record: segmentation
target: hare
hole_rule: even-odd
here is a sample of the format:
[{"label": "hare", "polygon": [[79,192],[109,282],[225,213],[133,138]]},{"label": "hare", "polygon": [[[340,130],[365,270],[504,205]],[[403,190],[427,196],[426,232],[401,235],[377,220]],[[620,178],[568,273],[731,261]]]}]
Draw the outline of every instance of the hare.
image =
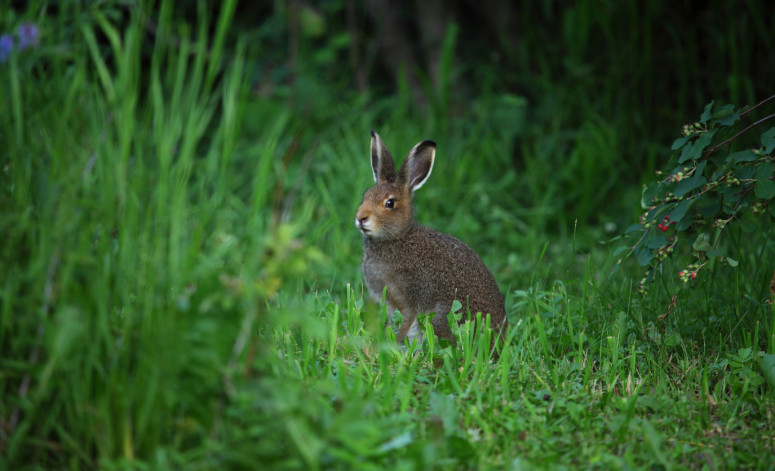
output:
[{"label": "hare", "polygon": [[435,313],[432,322],[436,335],[455,341],[448,323],[447,316],[455,299],[461,302],[462,321],[468,320],[465,312],[491,314],[491,326],[498,336],[507,324],[503,297],[490,271],[473,250],[456,238],[421,225],[414,218],[412,202],[413,193],[426,183],[434,165],[436,144],[428,139],[413,146],[397,173],[392,156],[377,133],[371,130],[371,165],[376,185],[366,192],[356,214],[355,225],[362,235],[364,246],[362,268],[368,290],[374,299],[381,301],[385,287],[388,306],[388,326],[395,308],[401,312],[403,319],[396,337],[400,343],[408,336],[410,343],[417,339],[419,344],[424,340],[416,316],[421,313]]}]

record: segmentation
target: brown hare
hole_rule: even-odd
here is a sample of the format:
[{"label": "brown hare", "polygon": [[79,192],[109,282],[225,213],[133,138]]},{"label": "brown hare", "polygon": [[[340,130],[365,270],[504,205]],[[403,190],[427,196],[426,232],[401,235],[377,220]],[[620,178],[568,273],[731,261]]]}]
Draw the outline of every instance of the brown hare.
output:
[{"label": "brown hare", "polygon": [[355,224],[362,234],[364,249],[362,268],[368,290],[375,300],[380,301],[385,287],[389,323],[395,308],[401,312],[403,320],[396,337],[400,343],[408,336],[410,343],[417,339],[420,344],[423,338],[417,319],[419,313],[434,313],[432,324],[437,335],[455,341],[448,323],[447,317],[455,299],[461,303],[461,322],[468,320],[467,309],[473,314],[479,312],[491,315],[491,325],[497,337],[507,325],[504,300],[490,271],[473,250],[456,238],[423,226],[414,219],[412,203],[413,193],[427,181],[433,168],[436,144],[428,139],[413,146],[397,173],[392,156],[377,133],[371,131],[371,166],[376,184],[366,192],[356,214]]}]

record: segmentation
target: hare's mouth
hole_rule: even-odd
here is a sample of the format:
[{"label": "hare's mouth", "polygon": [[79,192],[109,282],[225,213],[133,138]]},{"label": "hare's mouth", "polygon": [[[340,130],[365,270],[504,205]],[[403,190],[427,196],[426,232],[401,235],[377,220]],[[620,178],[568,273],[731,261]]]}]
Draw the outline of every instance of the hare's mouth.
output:
[{"label": "hare's mouth", "polygon": [[368,225],[368,221],[364,222],[356,218],[355,224],[357,229],[363,233],[365,235],[370,233],[371,231],[370,229],[366,227]]}]

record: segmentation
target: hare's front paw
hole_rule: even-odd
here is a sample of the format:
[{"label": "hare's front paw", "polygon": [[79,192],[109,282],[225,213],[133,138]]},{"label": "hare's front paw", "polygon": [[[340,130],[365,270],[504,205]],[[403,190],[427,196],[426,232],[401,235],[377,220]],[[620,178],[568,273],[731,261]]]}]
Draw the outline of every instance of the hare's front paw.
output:
[{"label": "hare's front paw", "polygon": [[418,321],[415,317],[407,333],[407,337],[409,345],[411,345],[416,341],[417,345],[419,346],[423,343],[424,337]]}]

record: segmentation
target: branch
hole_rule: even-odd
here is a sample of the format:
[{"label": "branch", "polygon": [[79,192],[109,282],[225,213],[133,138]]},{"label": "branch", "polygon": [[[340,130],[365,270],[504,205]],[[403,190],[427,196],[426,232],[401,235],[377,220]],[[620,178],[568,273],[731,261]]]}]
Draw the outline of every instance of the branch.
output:
[{"label": "branch", "polygon": [[773,99],[775,99],[775,95],[773,95],[757,104],[745,111],[740,114],[741,117],[750,112],[760,107],[769,101]]},{"label": "branch", "polygon": [[[706,159],[714,152],[719,148],[729,143],[738,137],[752,128],[770,119],[775,117],[775,114],[771,114],[751,124],[740,131],[731,137],[723,141],[715,146],[705,153],[702,160]],[[765,102],[762,102],[758,106]],[[771,98],[768,98],[766,101]]]}]

